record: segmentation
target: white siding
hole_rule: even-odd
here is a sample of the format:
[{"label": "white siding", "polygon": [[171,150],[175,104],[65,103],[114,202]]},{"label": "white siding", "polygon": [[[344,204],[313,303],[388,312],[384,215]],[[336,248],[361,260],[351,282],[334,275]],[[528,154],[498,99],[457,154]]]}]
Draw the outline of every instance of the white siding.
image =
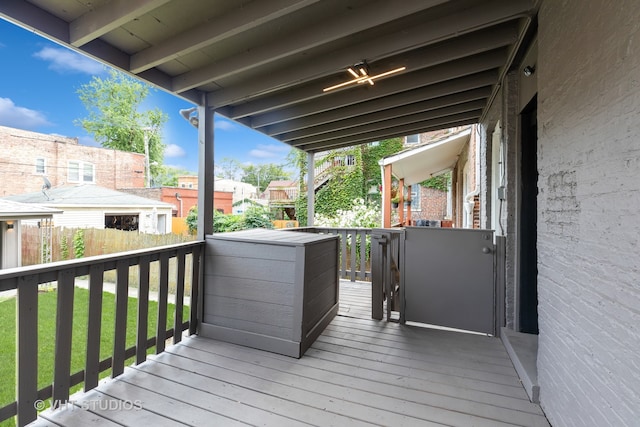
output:
[{"label": "white siding", "polygon": [[638,214],[640,210],[640,17],[638,0],[543,1],[539,18],[538,100],[539,114],[538,130],[539,176],[538,219],[539,323],[540,328],[538,366],[542,406],[553,426],[606,426],[638,425],[640,417],[640,270]]}]

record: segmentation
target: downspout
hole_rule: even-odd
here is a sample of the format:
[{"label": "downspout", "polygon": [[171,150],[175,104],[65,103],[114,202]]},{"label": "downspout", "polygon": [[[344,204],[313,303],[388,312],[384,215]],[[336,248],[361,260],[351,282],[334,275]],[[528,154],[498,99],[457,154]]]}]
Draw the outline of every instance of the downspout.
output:
[{"label": "downspout", "polygon": [[476,135],[474,135],[475,152],[475,189],[465,195],[464,204],[465,211],[466,217],[466,228],[473,228],[473,214],[475,205],[474,198],[479,194],[480,190],[480,148],[478,131],[478,127],[474,125]]},{"label": "downspout", "polygon": [[179,201],[180,205],[179,212],[179,217],[182,218],[183,216],[183,201],[180,195],[180,193],[176,192],[175,194],[175,198]]}]

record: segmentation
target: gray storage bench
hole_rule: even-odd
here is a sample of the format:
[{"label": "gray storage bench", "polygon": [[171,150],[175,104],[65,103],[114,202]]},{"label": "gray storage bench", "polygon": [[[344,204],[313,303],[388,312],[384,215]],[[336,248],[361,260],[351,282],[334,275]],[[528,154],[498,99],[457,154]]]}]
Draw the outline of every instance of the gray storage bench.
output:
[{"label": "gray storage bench", "polygon": [[339,236],[287,231],[256,229],[236,232],[214,234],[206,237],[206,256],[204,262],[204,281],[203,322],[199,332],[203,336],[299,358],[335,316],[338,310],[338,266]]}]

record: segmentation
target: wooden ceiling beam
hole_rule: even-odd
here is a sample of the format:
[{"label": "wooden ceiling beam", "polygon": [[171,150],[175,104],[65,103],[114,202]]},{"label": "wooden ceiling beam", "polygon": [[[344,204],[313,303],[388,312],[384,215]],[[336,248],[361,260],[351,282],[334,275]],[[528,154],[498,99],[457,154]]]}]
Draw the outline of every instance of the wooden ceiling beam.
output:
[{"label": "wooden ceiling beam", "polygon": [[[517,39],[516,27],[509,25],[466,36],[413,51],[409,53],[388,58],[369,64],[371,74],[378,74],[404,65],[408,70],[399,74],[390,76],[382,83],[382,79],[378,81],[380,85],[387,85],[390,79],[402,78],[403,73],[409,76],[416,71],[424,69],[507,46]],[[241,104],[234,108],[234,117],[239,118],[257,114],[261,114],[297,103],[332,95],[340,91],[349,91],[355,88],[348,87],[326,94],[322,89],[350,79],[350,75],[345,72],[338,76],[332,76],[328,78],[314,81],[301,87],[276,93],[272,95]]]},{"label": "wooden ceiling beam", "polygon": [[420,11],[446,2],[449,0],[404,0],[400,2],[391,2],[387,0],[378,0],[358,8],[352,9],[346,9],[340,14],[332,18],[308,26],[293,34],[288,34],[284,37],[262,46],[258,49],[244,52],[209,65],[182,74],[175,77],[173,83],[173,90],[178,93],[216,80],[236,73],[245,71],[307,50],[370,28]]},{"label": "wooden ceiling beam", "polygon": [[386,139],[421,133],[431,130],[443,129],[466,124],[476,123],[482,111],[475,111],[453,115],[397,127],[387,129],[381,132],[374,132],[321,142],[298,146],[296,148],[309,152],[315,152],[324,151],[340,147],[359,145],[365,143]]},{"label": "wooden ceiling beam", "polygon": [[464,103],[436,109],[416,113],[409,115],[397,117],[390,115],[387,120],[363,124],[357,127],[353,127],[313,136],[304,137],[290,142],[292,146],[305,146],[311,144],[349,137],[356,137],[363,134],[369,134],[382,131],[386,129],[411,125],[418,122],[423,122],[434,119],[474,111],[482,110],[486,104],[485,100],[475,100]]},{"label": "wooden ceiling beam", "polygon": [[221,41],[258,26],[315,3],[320,0],[277,0],[275,1],[254,1],[245,5],[239,3],[239,7],[219,17],[204,23],[183,33],[176,35],[157,44],[131,55],[130,71],[136,74]]},{"label": "wooden ceiling beam", "polygon": [[353,64],[356,59],[388,57],[404,50],[408,44],[415,46],[424,46],[471,33],[515,19],[524,13],[530,12],[532,7],[531,0],[501,0],[483,4],[426,22],[411,28],[404,29],[401,33],[386,35],[355,45],[334,51],[329,55],[313,58],[295,67],[286,67],[261,78],[217,90],[209,94],[210,106],[215,107],[226,105],[264,95],[270,92],[282,89],[292,83],[300,83],[332,74]]},{"label": "wooden ceiling beam", "polygon": [[[447,107],[466,103],[470,101],[479,101],[484,103],[486,99],[492,92],[489,86],[469,91],[423,101],[417,103],[407,104],[394,108],[374,112],[366,115],[366,123],[370,124],[385,121],[391,118],[397,118],[414,114],[441,109]],[[361,117],[358,116],[353,118],[327,123],[279,135],[277,137],[280,141],[287,142],[296,140],[300,141],[303,138],[314,137],[361,126],[363,121]]]},{"label": "wooden ceiling beam", "polygon": [[69,24],[69,34],[70,44],[76,47],[80,47],[91,41],[96,39],[109,32],[161,6],[171,0],[113,0],[100,7],[89,11]]},{"label": "wooden ceiling beam", "polygon": [[[409,73],[401,74],[369,87],[358,87],[348,90],[329,93],[322,97],[309,102],[293,105],[282,109],[251,117],[251,127],[257,128],[331,110],[339,106],[346,106],[368,101],[406,91],[489,70],[495,69],[503,65],[506,58],[506,49],[499,49],[493,51],[454,61]],[[238,119],[235,108],[231,112],[231,118]]]},{"label": "wooden ceiling beam", "polygon": [[[328,124],[355,117],[373,114],[379,111],[394,108],[413,103],[477,89],[490,90],[490,86],[497,82],[498,74],[496,70],[491,70],[428,86],[365,102],[339,108],[313,115],[295,119],[269,126],[260,130],[273,137],[289,132],[325,124]],[[250,126],[250,122],[245,124]]]}]

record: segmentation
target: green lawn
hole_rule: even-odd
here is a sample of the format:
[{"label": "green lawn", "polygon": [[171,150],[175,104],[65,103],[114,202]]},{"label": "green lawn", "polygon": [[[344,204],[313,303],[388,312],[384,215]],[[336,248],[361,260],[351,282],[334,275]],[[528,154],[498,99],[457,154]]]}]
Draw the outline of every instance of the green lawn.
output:
[{"label": "green lawn", "polygon": [[[2,330],[0,334],[0,408],[15,400],[15,377],[16,299],[13,298],[0,302],[0,323]],[[56,305],[57,291],[39,293],[38,309],[38,389],[51,384],[53,380],[53,373],[55,340]],[[84,369],[87,333],[88,301],[89,293],[87,289],[75,288],[71,372],[73,373]],[[100,354],[101,360],[111,355],[113,346],[115,294],[105,292],[103,298],[102,324]],[[134,346],[136,340],[137,298],[129,298],[128,307],[126,347]],[[155,336],[157,309],[157,302],[149,301],[148,337]],[[167,319],[167,329],[173,327],[174,305],[169,304]],[[183,319],[188,319],[190,307],[184,307]],[[13,425],[13,419],[0,424],[4,427]],[[101,378],[110,375],[110,369],[101,374]],[[75,387],[72,391],[81,390],[82,384]],[[133,358],[126,362],[131,363]]]}]

